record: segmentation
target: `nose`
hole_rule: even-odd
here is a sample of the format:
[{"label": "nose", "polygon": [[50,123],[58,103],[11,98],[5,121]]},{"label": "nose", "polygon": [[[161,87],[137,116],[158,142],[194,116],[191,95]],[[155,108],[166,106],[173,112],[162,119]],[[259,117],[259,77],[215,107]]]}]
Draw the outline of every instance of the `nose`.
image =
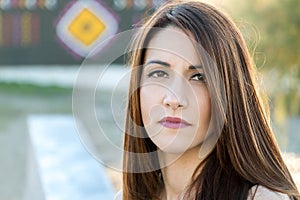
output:
[{"label": "nose", "polygon": [[164,106],[171,108],[172,110],[176,110],[180,108],[185,108],[187,106],[187,102],[185,98],[183,96],[173,92],[174,91],[168,91],[166,95],[164,97],[163,102]]}]

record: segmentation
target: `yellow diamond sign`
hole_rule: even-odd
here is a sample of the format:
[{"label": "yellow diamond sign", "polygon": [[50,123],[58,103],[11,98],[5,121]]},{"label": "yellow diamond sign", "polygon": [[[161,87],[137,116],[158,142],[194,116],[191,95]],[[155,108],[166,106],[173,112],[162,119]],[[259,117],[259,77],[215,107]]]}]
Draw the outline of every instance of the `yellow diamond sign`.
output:
[{"label": "yellow diamond sign", "polygon": [[96,41],[96,40],[106,28],[104,23],[90,11],[87,9],[83,9],[78,15],[71,23],[68,28],[70,32],[73,36],[79,40],[84,44],[88,46],[89,45]]},{"label": "yellow diamond sign", "polygon": [[68,53],[72,54],[74,56],[86,57],[92,52],[94,53],[100,51],[107,45],[111,42],[107,39],[110,38],[117,33],[119,24],[116,13],[112,13],[110,9],[101,4],[98,0],[75,0],[68,4],[59,16],[56,26],[56,33],[60,43],[61,43],[62,47],[66,49]]}]

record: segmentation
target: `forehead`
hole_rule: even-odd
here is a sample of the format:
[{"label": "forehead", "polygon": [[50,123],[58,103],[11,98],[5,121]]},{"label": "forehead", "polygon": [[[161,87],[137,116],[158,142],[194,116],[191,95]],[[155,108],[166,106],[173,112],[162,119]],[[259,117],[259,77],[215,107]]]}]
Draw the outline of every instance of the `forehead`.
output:
[{"label": "forehead", "polygon": [[155,33],[148,44],[146,54],[146,59],[150,59],[153,57],[157,59],[161,57],[169,56],[173,57],[175,56],[191,64],[199,64],[200,62],[199,53],[195,50],[198,44],[194,41],[193,37],[186,34],[185,32],[178,28],[170,26],[172,27],[164,28]]}]

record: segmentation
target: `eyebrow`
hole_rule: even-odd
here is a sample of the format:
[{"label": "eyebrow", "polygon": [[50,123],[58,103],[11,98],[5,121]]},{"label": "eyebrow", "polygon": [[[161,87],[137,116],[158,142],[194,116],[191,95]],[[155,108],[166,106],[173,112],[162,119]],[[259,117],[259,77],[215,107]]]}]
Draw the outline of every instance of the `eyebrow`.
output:
[{"label": "eyebrow", "polygon": [[202,65],[194,65],[196,66],[193,65],[189,66],[188,70],[189,69],[193,70],[196,69],[202,69],[203,68]]},{"label": "eyebrow", "polygon": [[158,64],[166,67],[170,67],[171,65],[168,63],[163,61],[157,60],[151,60],[144,65],[145,66],[152,64]]},{"label": "eyebrow", "polygon": [[[157,64],[161,65],[165,67],[169,67],[172,66],[168,63],[163,61],[157,60],[151,60],[145,64],[144,67],[151,64]],[[191,65],[187,68],[190,70],[198,69],[202,69],[204,67],[201,65]]]}]

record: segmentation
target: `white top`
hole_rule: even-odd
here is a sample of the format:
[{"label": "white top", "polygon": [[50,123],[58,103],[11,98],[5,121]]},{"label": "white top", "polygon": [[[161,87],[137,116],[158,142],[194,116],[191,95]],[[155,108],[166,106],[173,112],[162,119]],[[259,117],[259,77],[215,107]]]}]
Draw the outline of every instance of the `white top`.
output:
[{"label": "white top", "polygon": [[[249,194],[247,200],[290,200],[290,198],[288,196],[288,195],[273,191],[265,187],[261,186],[254,186],[250,189]],[[122,200],[122,190],[120,190],[115,196],[114,200]],[[253,197],[254,194],[254,199]],[[255,189],[257,188],[257,190]],[[255,191],[256,190],[256,193]]]},{"label": "white top", "polygon": [[[249,194],[247,200],[281,200],[290,200],[290,198],[285,194],[273,191],[265,187],[261,186],[254,186],[250,189]],[[256,193],[255,194],[256,187],[257,189]],[[254,199],[253,197],[254,194]]]},{"label": "white top", "polygon": [[114,200],[122,200],[122,190],[121,190],[117,192],[114,198]]}]

